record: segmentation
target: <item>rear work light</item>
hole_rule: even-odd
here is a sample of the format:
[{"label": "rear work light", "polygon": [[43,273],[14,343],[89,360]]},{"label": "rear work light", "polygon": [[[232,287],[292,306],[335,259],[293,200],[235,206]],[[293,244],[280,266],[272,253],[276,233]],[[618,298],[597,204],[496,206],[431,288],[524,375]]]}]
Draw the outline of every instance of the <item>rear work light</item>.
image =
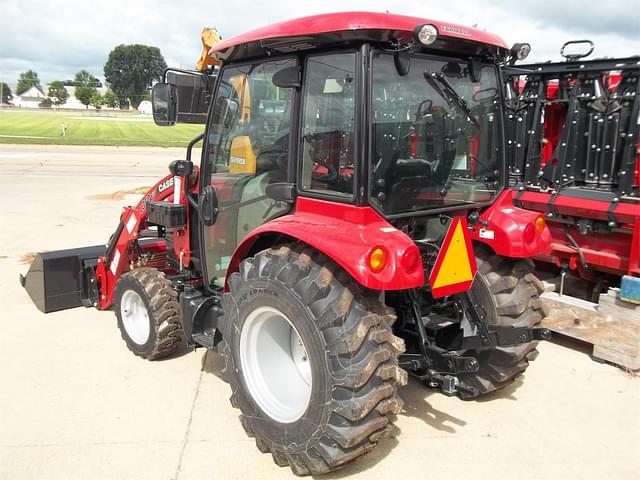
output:
[{"label": "rear work light", "polygon": [[527,43],[515,43],[511,49],[511,53],[512,57],[513,57],[519,61],[526,59],[529,55],[531,51],[531,46]]},{"label": "rear work light", "polygon": [[417,41],[421,44],[425,46],[431,45],[436,41],[438,34],[437,28],[433,25],[429,24],[419,25],[414,31],[414,35]]}]

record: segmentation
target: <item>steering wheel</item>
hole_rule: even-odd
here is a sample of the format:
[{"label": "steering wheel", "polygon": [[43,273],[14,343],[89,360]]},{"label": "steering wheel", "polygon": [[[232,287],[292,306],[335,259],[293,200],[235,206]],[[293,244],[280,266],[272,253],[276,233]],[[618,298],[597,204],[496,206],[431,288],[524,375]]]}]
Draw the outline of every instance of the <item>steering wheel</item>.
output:
[{"label": "steering wheel", "polygon": [[[314,162],[312,173],[312,180],[327,183],[335,182],[338,178],[338,172],[335,167],[327,163]],[[322,174],[320,175],[316,173],[319,168],[326,168],[327,172],[326,174]]]},{"label": "steering wheel", "polygon": [[313,144],[326,139],[330,138],[334,131],[330,131],[328,132],[319,132],[309,133],[305,135],[304,134],[304,139],[308,141]]}]

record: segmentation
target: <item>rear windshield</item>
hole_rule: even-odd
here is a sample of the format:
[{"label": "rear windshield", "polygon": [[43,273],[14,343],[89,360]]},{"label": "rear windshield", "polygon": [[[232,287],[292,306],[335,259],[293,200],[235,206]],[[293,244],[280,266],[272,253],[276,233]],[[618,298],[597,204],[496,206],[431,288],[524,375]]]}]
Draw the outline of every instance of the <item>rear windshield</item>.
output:
[{"label": "rear windshield", "polygon": [[371,202],[387,215],[399,214],[426,209],[439,209],[451,206],[490,202],[501,187],[501,171],[503,163],[503,148],[500,139],[500,116],[498,86],[496,68],[489,64],[471,64],[463,61],[416,55],[409,57],[409,71],[404,75],[400,74],[392,54],[374,53],[373,68],[371,132],[372,154]]}]

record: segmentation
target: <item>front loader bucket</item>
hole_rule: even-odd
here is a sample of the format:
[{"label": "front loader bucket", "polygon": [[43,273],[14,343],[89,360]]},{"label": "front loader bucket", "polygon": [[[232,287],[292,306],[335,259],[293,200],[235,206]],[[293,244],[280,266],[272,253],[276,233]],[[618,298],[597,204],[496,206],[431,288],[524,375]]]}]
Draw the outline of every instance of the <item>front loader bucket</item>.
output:
[{"label": "front loader bucket", "polygon": [[38,253],[25,277],[20,274],[20,281],[34,303],[42,312],[47,313],[82,306],[96,306],[98,298],[98,291],[95,279],[95,267],[99,257],[105,255],[106,248],[103,244],[95,246]]}]

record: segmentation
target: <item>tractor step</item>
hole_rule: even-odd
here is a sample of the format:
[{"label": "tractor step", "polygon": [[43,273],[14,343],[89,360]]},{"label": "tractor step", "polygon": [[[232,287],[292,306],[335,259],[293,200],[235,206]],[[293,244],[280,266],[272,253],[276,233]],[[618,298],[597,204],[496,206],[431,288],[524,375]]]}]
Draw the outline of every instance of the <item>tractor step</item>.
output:
[{"label": "tractor step", "polygon": [[216,343],[215,339],[215,335],[209,335],[201,333],[193,333],[192,338],[193,342],[198,345],[206,348],[210,350],[214,350]]}]

